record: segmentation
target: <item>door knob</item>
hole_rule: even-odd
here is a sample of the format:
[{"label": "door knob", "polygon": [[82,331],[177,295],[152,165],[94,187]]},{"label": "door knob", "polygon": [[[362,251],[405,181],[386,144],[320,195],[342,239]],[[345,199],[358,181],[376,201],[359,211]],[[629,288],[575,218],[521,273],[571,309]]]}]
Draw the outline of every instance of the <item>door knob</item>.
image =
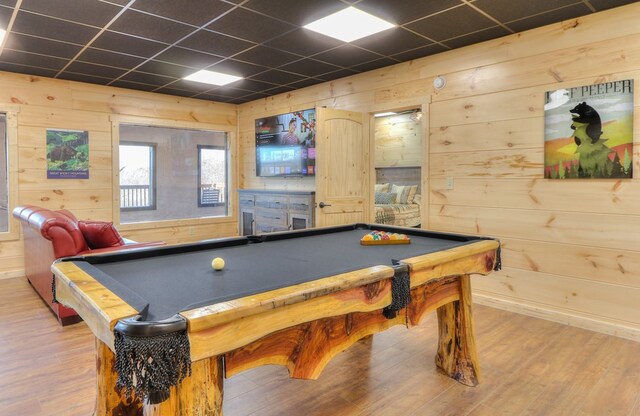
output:
[{"label": "door knob", "polygon": [[323,207],[332,206],[329,204],[325,204],[324,202],[320,202],[319,205],[320,208],[325,208]]}]

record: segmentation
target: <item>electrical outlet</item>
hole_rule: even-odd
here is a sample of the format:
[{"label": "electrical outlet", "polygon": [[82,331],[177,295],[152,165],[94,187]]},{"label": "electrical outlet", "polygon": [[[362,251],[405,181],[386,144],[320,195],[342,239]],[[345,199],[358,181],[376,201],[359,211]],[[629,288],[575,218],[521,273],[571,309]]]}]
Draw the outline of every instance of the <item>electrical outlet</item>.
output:
[{"label": "electrical outlet", "polygon": [[454,178],[452,177],[446,177],[446,189],[449,190],[453,190],[454,188]]}]

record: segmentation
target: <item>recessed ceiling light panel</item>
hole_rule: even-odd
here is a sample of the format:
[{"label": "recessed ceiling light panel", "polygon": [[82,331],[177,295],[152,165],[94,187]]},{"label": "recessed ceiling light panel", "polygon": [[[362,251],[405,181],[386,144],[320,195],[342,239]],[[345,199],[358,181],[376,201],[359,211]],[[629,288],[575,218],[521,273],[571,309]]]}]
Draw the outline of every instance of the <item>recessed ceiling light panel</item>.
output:
[{"label": "recessed ceiling light panel", "polygon": [[367,13],[353,7],[349,7],[340,11],[315,21],[304,26],[305,28],[346,42],[350,42],[395,27],[393,24]]},{"label": "recessed ceiling light panel", "polygon": [[212,71],[205,70],[201,70],[184,78],[186,80],[193,81],[215,85],[220,86],[228,84],[236,81],[242,79],[242,77],[235,76]]}]

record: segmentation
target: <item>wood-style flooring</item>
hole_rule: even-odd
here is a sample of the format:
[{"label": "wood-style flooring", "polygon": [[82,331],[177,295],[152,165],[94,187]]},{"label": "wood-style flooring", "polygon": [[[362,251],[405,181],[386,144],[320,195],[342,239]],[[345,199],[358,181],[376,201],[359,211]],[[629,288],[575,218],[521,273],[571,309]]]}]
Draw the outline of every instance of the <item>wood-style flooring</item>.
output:
[{"label": "wood-style flooring", "polygon": [[[397,327],[356,344],[335,358],[317,381],[291,380],[283,367],[267,366],[242,373],[225,381],[224,416],[386,416],[471,415],[475,416],[526,415],[601,416],[605,415],[640,416],[640,343],[482,306],[474,307],[480,361],[484,378],[483,383],[474,388],[464,386],[439,373],[433,364],[438,331],[435,317],[432,313],[422,325],[411,329]],[[93,336],[83,323],[62,328],[25,279],[7,279],[0,282],[0,416],[71,416],[92,414],[94,397],[95,372]]]}]

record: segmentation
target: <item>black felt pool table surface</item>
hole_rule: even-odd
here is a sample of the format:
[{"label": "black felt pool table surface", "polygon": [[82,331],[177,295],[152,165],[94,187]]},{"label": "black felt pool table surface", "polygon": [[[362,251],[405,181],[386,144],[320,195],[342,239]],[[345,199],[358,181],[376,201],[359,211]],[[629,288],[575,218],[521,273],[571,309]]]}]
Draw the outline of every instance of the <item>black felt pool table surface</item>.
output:
[{"label": "black felt pool table surface", "polygon": [[[362,246],[360,240],[370,229],[341,229],[323,234],[308,232],[293,233],[294,237],[254,243],[243,238],[229,239],[229,244],[210,244],[190,245],[192,251],[182,252],[166,246],[146,251],[145,257],[113,261],[123,256],[90,256],[84,261],[75,261],[77,265],[136,309],[140,310],[148,304],[149,310],[148,320],[165,319],[179,312],[216,303],[378,265],[392,265],[392,260],[400,260],[447,249],[479,241],[472,237],[427,233],[416,230],[417,235],[409,234],[411,245]],[[226,263],[222,271],[212,269],[211,262],[214,257],[222,257]]]}]

